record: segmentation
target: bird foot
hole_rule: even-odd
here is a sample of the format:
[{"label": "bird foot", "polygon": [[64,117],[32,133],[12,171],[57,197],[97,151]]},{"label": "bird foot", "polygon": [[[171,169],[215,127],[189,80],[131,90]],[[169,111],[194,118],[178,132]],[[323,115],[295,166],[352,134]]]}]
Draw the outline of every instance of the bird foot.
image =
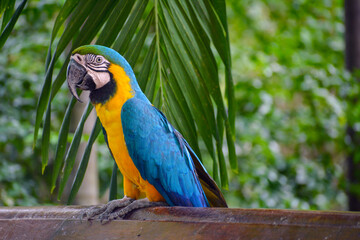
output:
[{"label": "bird foot", "polygon": [[98,214],[98,218],[101,219],[104,215],[108,215],[109,214],[115,210],[119,208],[122,208],[130,204],[134,201],[134,199],[126,197],[123,198],[110,201],[106,204],[100,207],[97,206],[91,207],[83,213],[83,219],[89,220],[93,220]]},{"label": "bird foot", "polygon": [[167,206],[169,205],[165,202],[150,202],[147,198],[136,200],[130,198],[124,197],[123,199],[115,200],[111,201],[103,206],[99,208],[98,207],[94,207],[85,212],[84,217],[85,219],[90,220],[95,219],[95,217],[100,220],[102,224],[104,224],[112,220],[117,219],[122,219],[129,213],[137,209],[150,207]]},{"label": "bird foot", "polygon": [[99,218],[100,218],[102,223],[105,223],[115,219],[122,219],[129,213],[137,209],[152,207],[164,206],[168,206],[169,205],[165,202],[150,202],[147,198],[143,198],[145,199],[136,200],[131,203],[125,207],[114,211],[110,213],[100,215]]}]

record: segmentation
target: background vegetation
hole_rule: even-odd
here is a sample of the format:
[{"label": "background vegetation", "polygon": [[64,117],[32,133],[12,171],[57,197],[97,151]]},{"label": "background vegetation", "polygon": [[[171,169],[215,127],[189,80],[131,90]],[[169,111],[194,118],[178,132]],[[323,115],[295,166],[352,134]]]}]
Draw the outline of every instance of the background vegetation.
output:
[{"label": "background vegetation", "polygon": [[[319,0],[315,8],[311,0],[292,1],[232,0],[227,2],[227,6],[236,100],[236,147],[239,173],[235,174],[229,169],[230,181],[229,190],[223,190],[231,207],[259,207],[309,209],[346,209],[344,166],[345,156],[349,149],[346,140],[345,128],[347,122],[356,119],[351,98],[359,92],[354,80],[344,69],[344,43],[343,2],[338,0]],[[58,203],[50,194],[51,183],[49,173],[45,170],[45,176],[41,176],[41,161],[39,143],[33,152],[32,139],[36,104],[44,78],[45,60],[54,21],[63,2],[52,0],[41,0],[28,3],[0,53],[0,95],[2,101],[0,107],[0,204],[8,206],[17,205],[54,204]],[[109,186],[112,162],[104,146],[100,145],[99,157],[101,194]],[[64,85],[53,104],[52,129],[58,129],[70,95]],[[204,154],[203,158],[208,168],[212,172],[211,159]],[[57,136],[51,135],[51,147],[55,148]],[[50,168],[55,154],[50,152]],[[55,71],[59,71],[60,64],[55,66]]]},{"label": "background vegetation", "polygon": [[356,89],[353,81],[344,70],[344,46],[343,1],[324,1],[317,2],[316,8],[311,1],[293,1],[290,5],[289,1],[232,1],[229,5],[229,13],[230,33],[237,105],[237,138],[240,175],[234,177],[230,189],[238,189],[232,197],[240,206],[311,209],[333,209],[344,208],[346,204],[344,173],[344,161],[346,152],[345,131],[349,107],[349,96]]}]

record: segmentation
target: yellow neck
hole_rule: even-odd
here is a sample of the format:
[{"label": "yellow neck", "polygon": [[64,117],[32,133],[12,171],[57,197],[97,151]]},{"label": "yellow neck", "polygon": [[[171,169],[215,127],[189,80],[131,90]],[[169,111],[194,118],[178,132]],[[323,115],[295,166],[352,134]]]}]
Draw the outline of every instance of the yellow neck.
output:
[{"label": "yellow neck", "polygon": [[[112,121],[106,117],[101,113],[105,113],[109,111],[115,113],[115,112],[120,113],[121,109],[123,105],[126,101],[134,96],[134,93],[131,87],[130,79],[122,67],[114,64],[109,65],[109,71],[113,74],[113,78],[116,83],[117,88],[115,94],[107,102],[103,103],[99,103],[95,104],[96,111],[103,125],[109,120]],[[120,115],[117,116],[120,117]]]}]

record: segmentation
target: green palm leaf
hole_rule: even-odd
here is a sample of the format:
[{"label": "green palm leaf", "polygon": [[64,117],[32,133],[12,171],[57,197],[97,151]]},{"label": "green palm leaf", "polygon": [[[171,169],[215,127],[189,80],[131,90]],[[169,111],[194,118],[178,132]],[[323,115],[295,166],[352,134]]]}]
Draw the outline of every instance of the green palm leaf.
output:
[{"label": "green palm leaf", "polygon": [[[69,55],[74,48],[94,41],[99,44],[111,47],[123,55],[135,70],[140,69],[136,74],[142,89],[155,106],[163,110],[172,123],[186,138],[197,154],[201,155],[199,141],[203,141],[213,161],[213,177],[225,188],[229,187],[225,159],[223,152],[223,135],[225,134],[229,160],[232,169],[237,170],[234,142],[234,103],[229,41],[224,0],[174,1],[157,0],[151,1],[109,0],[103,1],[67,0],[56,19],[49,48],[46,67],[46,75],[42,91],[38,103],[34,135],[35,141],[45,114],[42,137],[43,151],[43,157],[47,157],[51,117],[51,102],[64,82]],[[69,117],[75,99],[72,99],[65,114],[58,142],[52,185],[55,186],[56,178],[61,177],[59,194],[60,196],[73,166],[73,159],[81,139],[83,123],[86,119],[91,108],[90,106],[86,109],[67,153],[65,149],[69,127]],[[76,175],[69,201],[70,204],[76,194],[86,170],[88,155],[99,131],[99,124],[95,124],[84,156]],[[218,53],[225,67],[225,94],[220,89],[220,76],[215,58]],[[63,66],[57,75],[53,77],[53,69],[61,54],[67,56]],[[115,174],[113,175],[111,198],[116,197]],[[61,33],[58,43],[54,45],[54,38]],[[61,24],[68,22],[62,33]],[[70,53],[64,48],[70,44],[71,48]],[[44,158],[43,169],[48,164]],[[61,166],[65,166],[61,174]]]},{"label": "green palm leaf", "polygon": [[27,0],[23,0],[19,5],[14,13],[13,12],[15,1],[13,0],[4,0],[0,2],[0,17],[2,17],[1,33],[0,38],[0,51],[10,34],[15,25],[15,24],[19,17],[27,2]]}]

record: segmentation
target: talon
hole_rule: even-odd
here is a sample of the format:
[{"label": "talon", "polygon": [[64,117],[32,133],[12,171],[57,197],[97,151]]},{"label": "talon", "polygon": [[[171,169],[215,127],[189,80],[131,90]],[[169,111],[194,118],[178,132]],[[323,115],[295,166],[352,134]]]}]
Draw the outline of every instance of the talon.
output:
[{"label": "talon", "polygon": [[101,219],[100,221],[102,225],[103,225],[109,222],[111,220],[107,219]]},{"label": "talon", "polygon": [[89,221],[90,220],[94,219],[95,216],[101,213],[107,209],[106,205],[104,205],[100,207],[90,207],[86,212],[85,210],[84,216],[85,214],[85,219]]}]

